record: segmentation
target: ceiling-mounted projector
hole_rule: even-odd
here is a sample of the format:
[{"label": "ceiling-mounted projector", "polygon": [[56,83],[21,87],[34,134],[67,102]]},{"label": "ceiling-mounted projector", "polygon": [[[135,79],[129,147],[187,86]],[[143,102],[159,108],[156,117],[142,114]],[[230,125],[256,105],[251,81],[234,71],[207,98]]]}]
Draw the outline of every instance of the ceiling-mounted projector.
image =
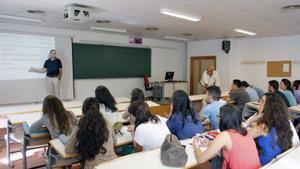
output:
[{"label": "ceiling-mounted projector", "polygon": [[64,8],[63,13],[63,19],[64,21],[75,22],[85,22],[91,19],[90,13],[90,9],[81,7],[73,6],[68,6]]}]

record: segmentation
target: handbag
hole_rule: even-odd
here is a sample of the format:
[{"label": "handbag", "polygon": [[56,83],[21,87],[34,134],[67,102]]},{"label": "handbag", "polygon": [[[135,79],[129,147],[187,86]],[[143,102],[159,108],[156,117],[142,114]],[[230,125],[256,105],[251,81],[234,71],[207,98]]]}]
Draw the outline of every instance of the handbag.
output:
[{"label": "handbag", "polygon": [[183,167],[186,165],[188,158],[188,156],[185,150],[185,146],[181,144],[177,137],[176,136],[172,134],[168,134],[165,139],[161,147],[161,162],[165,165],[171,167]]}]

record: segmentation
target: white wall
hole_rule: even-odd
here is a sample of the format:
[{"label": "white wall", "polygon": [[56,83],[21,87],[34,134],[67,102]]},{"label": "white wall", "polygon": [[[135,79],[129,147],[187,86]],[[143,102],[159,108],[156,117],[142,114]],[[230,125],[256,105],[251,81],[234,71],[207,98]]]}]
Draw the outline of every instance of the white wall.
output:
[{"label": "white wall", "polygon": [[[230,74],[231,76],[230,67],[231,63],[230,63],[232,55],[235,51],[231,49],[230,54],[226,54],[223,50],[222,52],[222,40],[206,40],[208,41],[203,41],[189,42],[188,45],[188,49],[187,74],[188,79],[190,76],[190,57],[199,56],[216,56],[217,63],[216,65],[216,69],[218,72],[220,77],[221,85],[221,87],[220,85],[222,91],[226,91],[228,90],[228,86],[230,83]],[[232,42],[231,46],[236,45]]]},{"label": "white wall", "polygon": [[[152,51],[152,68],[151,72],[152,76],[150,79],[152,81],[158,81],[163,80],[165,71],[175,71],[174,79],[179,80],[186,80],[186,55],[187,53],[186,48],[186,43],[170,41],[159,40],[144,38],[143,46],[151,47]],[[78,31],[63,29],[48,28],[24,25],[20,25],[4,23],[0,23],[0,30],[7,31],[15,31],[27,33],[52,35],[57,36],[68,36],[72,37],[74,42],[93,43],[99,43],[115,45],[127,45],[130,38],[126,35],[113,34],[96,32],[90,32]],[[143,88],[143,78],[122,78],[118,79],[102,79],[80,80],[74,80],[74,88],[76,100],[77,99],[81,100],[89,96],[94,96],[94,90],[97,85],[106,85],[111,91],[114,96],[129,96],[130,90],[136,87]]]},{"label": "white wall", "polygon": [[[248,81],[249,83],[254,84],[267,90],[267,82],[271,79],[275,79],[279,80],[282,78],[267,78],[266,72],[267,68],[266,65],[266,61],[285,60],[292,60],[292,76],[290,80],[300,79],[300,46],[299,48],[300,40],[300,36],[288,36],[286,37],[256,38],[248,39],[231,39],[231,49],[229,54],[225,54],[225,53],[221,48],[221,40],[215,40],[192,42],[188,44],[188,56],[194,56],[217,55],[217,68],[221,77],[222,89],[228,89],[228,85],[232,79],[237,78]],[[189,70],[189,66],[187,70]]]}]

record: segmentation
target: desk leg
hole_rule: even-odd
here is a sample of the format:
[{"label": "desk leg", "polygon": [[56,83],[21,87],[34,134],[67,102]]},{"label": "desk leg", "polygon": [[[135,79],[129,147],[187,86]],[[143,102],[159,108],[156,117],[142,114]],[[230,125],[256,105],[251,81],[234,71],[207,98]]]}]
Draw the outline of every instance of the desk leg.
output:
[{"label": "desk leg", "polygon": [[11,125],[8,119],[7,121],[7,125],[6,138],[7,136],[6,141],[6,157],[8,164],[8,166],[12,167],[13,165],[11,164],[10,157],[10,146],[11,138],[10,133],[11,135],[10,131],[11,129]]},{"label": "desk leg", "polygon": [[23,169],[27,169],[27,158],[26,154],[27,146],[27,140],[24,132],[24,135],[22,147],[23,162]]},{"label": "desk leg", "polygon": [[51,169],[52,167],[52,149],[51,144],[48,149],[48,162],[46,167],[47,169]]}]

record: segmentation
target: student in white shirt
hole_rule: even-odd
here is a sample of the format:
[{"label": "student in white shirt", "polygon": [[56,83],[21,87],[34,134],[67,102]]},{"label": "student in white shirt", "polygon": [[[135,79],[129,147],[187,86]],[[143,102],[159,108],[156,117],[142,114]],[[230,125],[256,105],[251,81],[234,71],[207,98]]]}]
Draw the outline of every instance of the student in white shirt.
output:
[{"label": "student in white shirt", "polygon": [[198,94],[205,94],[206,92],[207,87],[212,86],[220,86],[220,82],[218,72],[215,70],[214,66],[208,66],[207,70],[203,72],[202,78],[199,83],[198,86]]},{"label": "student in white shirt", "polygon": [[131,104],[128,109],[130,113],[134,116],[136,120],[135,119],[134,140],[134,147],[137,152],[145,150],[146,151],[155,149],[160,148],[166,136],[166,135],[170,134],[170,132],[166,124],[167,119],[157,116],[154,115],[150,113],[149,107],[146,102],[140,101],[138,101]]}]

